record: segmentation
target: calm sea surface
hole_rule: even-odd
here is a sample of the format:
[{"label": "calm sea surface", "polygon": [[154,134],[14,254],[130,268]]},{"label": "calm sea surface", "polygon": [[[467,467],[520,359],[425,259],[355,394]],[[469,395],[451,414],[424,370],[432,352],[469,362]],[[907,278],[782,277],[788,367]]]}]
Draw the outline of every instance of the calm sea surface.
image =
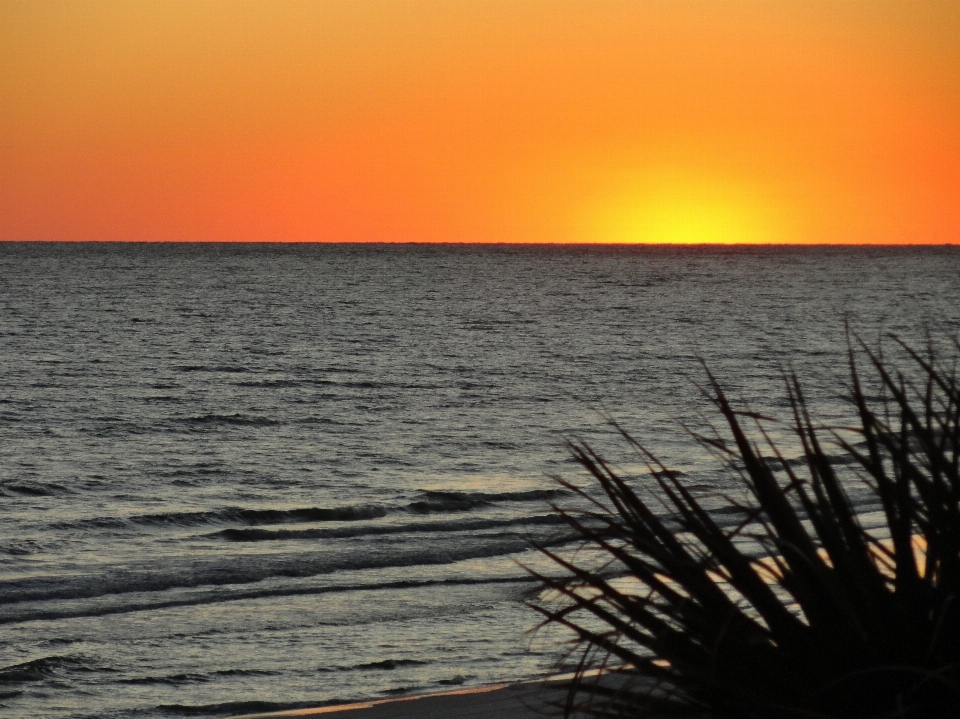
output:
[{"label": "calm sea surface", "polygon": [[790,365],[800,373],[821,416],[832,420],[844,411],[837,396],[844,371],[844,319],[870,343],[885,331],[922,344],[925,333],[960,333],[960,249],[716,249],[394,246],[0,244],[0,716],[14,718],[227,716],[232,714],[513,680],[549,673],[557,651],[548,638],[527,635],[537,618],[524,604],[537,591],[517,562],[537,563],[527,543],[559,535],[549,503],[567,501],[547,475],[579,476],[560,443],[564,436],[579,435],[616,454],[618,446],[601,415],[610,412],[701,488],[724,489],[726,480],[677,426],[706,408],[692,380],[703,380],[700,355],[734,395],[767,412],[784,416],[780,371]]}]

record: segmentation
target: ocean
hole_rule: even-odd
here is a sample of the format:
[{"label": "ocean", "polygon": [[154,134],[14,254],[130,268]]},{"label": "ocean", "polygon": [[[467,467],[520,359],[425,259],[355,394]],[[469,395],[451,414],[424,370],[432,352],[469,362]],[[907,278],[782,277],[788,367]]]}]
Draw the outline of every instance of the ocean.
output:
[{"label": "ocean", "polygon": [[[701,424],[711,408],[697,385],[705,380],[702,359],[731,395],[757,411],[786,418],[782,372],[796,370],[818,415],[830,423],[849,414],[841,396],[846,370],[845,323],[872,347],[889,332],[921,347],[927,339],[960,334],[960,248],[759,248],[365,245],[2,243],[0,258],[0,716],[20,719],[210,717],[466,687],[549,675],[561,650],[558,637],[531,632],[538,618],[526,605],[539,590],[523,567],[543,565],[530,543],[564,540],[550,504],[572,502],[550,475],[586,483],[563,446],[564,438],[579,437],[603,449],[630,473],[638,469],[607,421],[613,417],[704,492],[732,491],[731,481],[682,427]],[[774,426],[772,433],[789,445],[789,431]]]}]

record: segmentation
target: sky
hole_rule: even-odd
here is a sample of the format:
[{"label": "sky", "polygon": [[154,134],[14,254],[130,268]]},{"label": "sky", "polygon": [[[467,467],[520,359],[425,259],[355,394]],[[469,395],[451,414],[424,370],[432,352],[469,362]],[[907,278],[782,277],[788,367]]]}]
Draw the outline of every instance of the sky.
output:
[{"label": "sky", "polygon": [[0,0],[0,240],[708,243],[960,243],[960,2],[934,0]]}]

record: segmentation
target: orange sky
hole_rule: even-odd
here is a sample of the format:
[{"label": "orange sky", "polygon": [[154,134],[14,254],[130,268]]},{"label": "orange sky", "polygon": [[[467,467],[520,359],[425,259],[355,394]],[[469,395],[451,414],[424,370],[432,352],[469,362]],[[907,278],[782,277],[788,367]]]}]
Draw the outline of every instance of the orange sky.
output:
[{"label": "orange sky", "polygon": [[960,4],[954,0],[351,0],[137,0],[56,2],[0,0],[0,239],[535,242],[779,242],[960,243]]}]

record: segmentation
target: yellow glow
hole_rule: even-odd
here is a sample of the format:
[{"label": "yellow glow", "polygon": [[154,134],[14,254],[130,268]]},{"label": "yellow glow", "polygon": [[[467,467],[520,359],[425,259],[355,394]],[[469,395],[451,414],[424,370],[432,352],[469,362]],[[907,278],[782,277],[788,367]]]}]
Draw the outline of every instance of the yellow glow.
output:
[{"label": "yellow glow", "polygon": [[797,242],[797,228],[784,207],[758,190],[744,184],[687,174],[670,173],[638,182],[630,189],[617,192],[593,203],[587,213],[588,234],[594,242],[664,244],[755,244]]}]

